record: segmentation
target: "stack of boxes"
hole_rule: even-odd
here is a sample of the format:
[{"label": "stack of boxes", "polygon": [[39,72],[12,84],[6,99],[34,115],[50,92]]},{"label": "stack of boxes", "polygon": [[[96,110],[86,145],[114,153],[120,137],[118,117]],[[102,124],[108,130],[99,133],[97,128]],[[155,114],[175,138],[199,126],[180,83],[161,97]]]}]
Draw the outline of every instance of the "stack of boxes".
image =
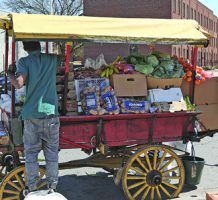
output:
[{"label": "stack of boxes", "polygon": [[[194,102],[197,106],[198,109],[202,111],[202,113],[198,117],[203,124],[207,129],[208,130],[214,130],[218,129],[218,120],[217,116],[218,108],[218,72],[214,72],[214,77],[210,79],[206,80],[206,82],[195,86],[195,91]],[[186,82],[183,82],[182,87],[183,95],[190,95],[190,84]],[[200,128],[204,129],[203,127]]]}]

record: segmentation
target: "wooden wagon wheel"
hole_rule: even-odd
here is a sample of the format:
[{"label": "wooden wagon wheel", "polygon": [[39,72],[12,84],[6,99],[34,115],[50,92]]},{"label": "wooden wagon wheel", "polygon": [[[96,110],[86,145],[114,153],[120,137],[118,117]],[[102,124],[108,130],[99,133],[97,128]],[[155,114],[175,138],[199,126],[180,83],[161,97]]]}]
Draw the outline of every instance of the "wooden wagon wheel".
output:
[{"label": "wooden wagon wheel", "polygon": [[171,150],[165,146],[149,146],[141,150],[140,150],[130,158],[126,164],[125,168],[123,172],[122,183],[124,192],[128,199],[133,200],[151,200],[160,199],[158,200],[173,198],[177,197],[183,188],[185,176],[184,169],[182,162],[178,156]]},{"label": "wooden wagon wheel", "polygon": [[[0,188],[0,199],[3,200],[21,200],[24,198],[23,193],[23,191],[26,185],[26,177],[25,166],[19,166],[10,172],[2,181]],[[45,172],[44,168],[40,167],[39,170],[39,182],[38,189],[42,189],[46,184],[47,183],[43,180],[42,180],[45,175]]]}]

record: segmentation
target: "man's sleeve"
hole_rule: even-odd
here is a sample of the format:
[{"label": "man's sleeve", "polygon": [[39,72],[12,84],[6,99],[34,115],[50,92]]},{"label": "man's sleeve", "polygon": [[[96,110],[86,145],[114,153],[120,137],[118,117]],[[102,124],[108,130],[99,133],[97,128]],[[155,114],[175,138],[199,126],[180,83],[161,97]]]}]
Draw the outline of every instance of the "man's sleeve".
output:
[{"label": "man's sleeve", "polygon": [[23,74],[27,75],[28,73],[28,68],[25,63],[23,58],[22,58],[18,60],[17,65],[17,69],[16,73],[19,74]]}]

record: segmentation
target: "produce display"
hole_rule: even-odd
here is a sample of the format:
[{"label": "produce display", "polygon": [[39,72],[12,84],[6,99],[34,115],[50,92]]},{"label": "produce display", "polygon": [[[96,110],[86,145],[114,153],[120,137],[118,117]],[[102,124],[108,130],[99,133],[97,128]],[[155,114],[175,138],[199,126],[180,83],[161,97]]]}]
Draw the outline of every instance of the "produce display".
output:
[{"label": "produce display", "polygon": [[194,68],[192,64],[188,61],[186,61],[182,58],[180,58],[179,61],[180,64],[183,65],[184,69],[186,73],[184,77],[182,78],[188,82],[192,82],[194,77],[195,79],[195,84],[198,85],[203,83],[208,79],[212,78],[213,74],[205,71],[202,67],[196,66],[196,70],[194,70]]},{"label": "produce display", "polygon": [[162,79],[169,78],[180,78],[184,76],[185,74],[183,67],[183,65],[179,63],[179,61],[176,57],[172,57],[168,54],[163,53],[158,51],[153,51],[150,55],[142,56],[144,55],[134,54],[130,55],[126,58],[127,62],[132,64],[135,66],[135,70],[146,75],[148,75],[157,78],[164,78]]},{"label": "produce display", "polygon": [[[191,64],[183,59],[158,51],[154,51],[148,55],[131,54],[125,58],[118,56],[112,63],[107,64],[102,53],[94,60],[90,58],[87,58],[84,65],[82,65],[71,71],[72,75],[70,81],[68,82],[67,105],[67,115],[83,114],[84,115],[124,114],[130,113],[135,114],[146,113],[188,111],[195,111],[195,106],[191,104],[189,97],[182,97],[174,101],[165,101],[163,97],[163,103],[159,95],[157,102],[152,95],[156,94],[153,89],[158,88],[149,88],[147,97],[146,95],[140,97],[128,96],[124,97],[116,96],[116,90],[114,90],[111,77],[115,74],[125,76],[125,74],[133,75],[136,74],[142,74],[148,77],[160,80],[172,80],[167,88],[168,90],[172,87],[179,88],[178,81],[173,84],[171,82],[176,79],[180,80],[184,79],[190,82],[193,78],[194,72]],[[198,66],[195,74],[196,84],[198,84],[199,79],[202,83],[209,76]],[[63,91],[63,80],[63,76],[59,73],[57,77],[57,88],[58,92]],[[166,88],[161,86],[159,89],[163,88],[162,94],[165,94]],[[175,96],[178,90],[174,90]],[[136,77],[132,76],[133,82]]]},{"label": "produce display", "polygon": [[[61,114],[64,109],[67,116],[83,114],[85,115],[124,114],[130,113],[135,114],[145,113],[164,112],[193,111],[196,109],[187,96],[177,101],[169,102],[151,101],[150,91],[148,95],[141,96],[141,98],[130,96],[121,97],[116,95],[116,90],[112,87],[111,78],[114,74],[126,76],[125,74],[131,75],[138,74],[142,74],[148,77],[161,80],[166,80],[183,79],[190,83],[194,78],[196,85],[202,84],[213,75],[205,71],[201,67],[197,66],[195,71],[191,63],[187,60],[161,52],[157,51],[154,51],[148,55],[131,54],[125,58],[119,56],[111,63],[108,65],[104,59],[104,55],[100,54],[95,60],[88,58],[84,65],[70,66],[69,79],[68,77],[66,107],[67,108],[63,108],[63,100],[65,88],[64,84],[65,78],[65,67],[60,67],[59,66],[56,79],[58,84],[56,84],[59,102],[59,110]],[[16,108],[16,113],[20,113],[22,108],[17,103]],[[134,77],[133,80],[137,77]]]}]

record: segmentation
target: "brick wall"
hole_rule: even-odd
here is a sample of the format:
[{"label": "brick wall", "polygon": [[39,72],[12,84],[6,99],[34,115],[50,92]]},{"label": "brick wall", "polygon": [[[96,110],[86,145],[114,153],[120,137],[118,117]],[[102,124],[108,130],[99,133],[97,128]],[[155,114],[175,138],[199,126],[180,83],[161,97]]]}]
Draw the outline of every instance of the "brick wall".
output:
[{"label": "brick wall", "polygon": [[[112,0],[84,0],[84,15],[89,16],[117,17],[136,18],[171,18],[171,0]],[[84,53],[85,57],[89,57],[96,58],[100,53],[104,53],[106,61],[109,62],[113,61],[118,55],[126,56],[129,52],[129,45],[121,44],[90,44],[85,44]],[[158,45],[156,49],[171,53],[171,47],[163,45]],[[144,53],[149,53],[149,48],[145,45],[139,45],[139,52]]]},{"label": "brick wall", "polygon": [[[115,17],[138,18],[164,18],[168,19],[172,18],[181,19],[179,18],[191,19],[195,19],[195,12],[196,14],[196,20],[208,31],[216,36],[217,36],[218,27],[215,31],[210,29],[212,28],[206,26],[205,20],[210,19],[218,26],[217,22],[217,18],[212,11],[202,4],[197,0],[84,0],[84,15],[89,16]],[[117,44],[113,46],[114,45],[108,44],[86,44],[84,53],[85,57],[96,57],[100,53],[104,53],[104,54],[108,61],[112,61],[117,55],[127,55],[129,51],[128,45],[121,45]],[[213,44],[211,40],[210,46],[206,49],[199,49],[199,63],[213,59],[214,60],[218,60],[218,39],[214,39]],[[183,57],[187,58],[188,55],[191,55],[190,48],[186,45],[166,46],[161,45],[157,46],[157,50],[163,51],[170,54],[176,54]],[[141,52],[148,53],[148,47],[144,45],[138,47]],[[178,2],[180,2],[180,12],[179,14]],[[175,3],[175,10],[172,8]],[[191,13],[193,9],[193,14]]]},{"label": "brick wall", "polygon": [[84,15],[91,16],[96,16],[115,17],[119,17],[140,18],[171,18],[171,0],[84,0]]}]

